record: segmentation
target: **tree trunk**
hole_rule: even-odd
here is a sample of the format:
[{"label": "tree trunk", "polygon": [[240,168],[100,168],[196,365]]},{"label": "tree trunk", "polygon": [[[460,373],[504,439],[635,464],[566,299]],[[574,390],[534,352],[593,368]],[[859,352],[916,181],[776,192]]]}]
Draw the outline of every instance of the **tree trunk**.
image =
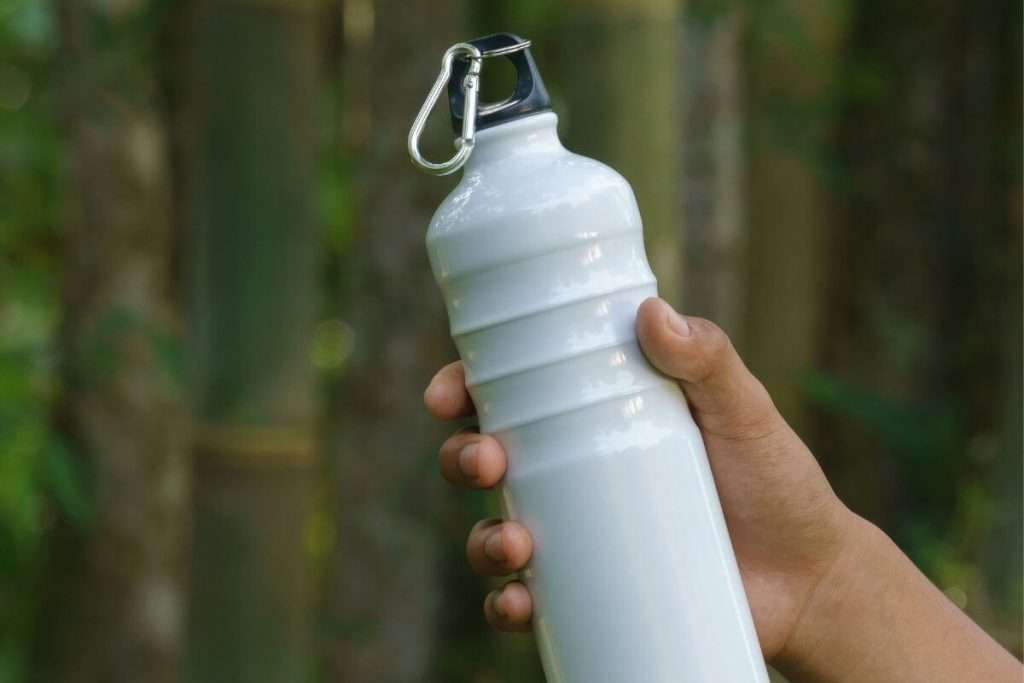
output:
[{"label": "tree trunk", "polygon": [[315,182],[321,19],[311,2],[198,2],[191,23],[184,123],[194,134],[193,154],[183,162],[191,171],[187,189],[191,213],[191,349],[194,362],[196,419],[194,537],[187,678],[196,681],[293,681],[302,679],[312,666],[310,572],[305,538],[311,515],[315,456],[315,374],[308,355],[319,306],[319,236],[317,231]]},{"label": "tree trunk", "polygon": [[937,0],[915,8],[916,22],[893,22],[892,3],[871,0],[858,4],[849,47],[850,81],[862,86],[845,110],[842,144],[845,177],[844,240],[831,251],[843,261],[833,268],[827,363],[829,371],[854,390],[831,403],[838,415],[825,423],[832,446],[820,453],[835,488],[853,509],[877,522],[898,541],[927,574],[988,631],[1019,653],[1020,609],[1006,576],[1020,576],[1020,378],[1021,254],[1020,177],[1020,5],[1007,4],[947,4]]},{"label": "tree trunk", "polygon": [[90,477],[94,512],[91,526],[68,546],[55,549],[53,581],[60,597],[46,620],[48,632],[39,652],[38,679],[104,683],[169,682],[178,680],[184,609],[183,566],[189,485],[187,424],[179,351],[179,317],[171,286],[172,242],[171,201],[165,125],[157,100],[156,71],[149,54],[155,36],[144,28],[140,41],[138,20],[143,8],[63,0],[58,6],[61,40],[63,113],[68,164],[65,200],[64,318],[61,336],[65,389],[60,418]]},{"label": "tree trunk", "polygon": [[[456,357],[447,328],[443,304],[427,263],[424,237],[432,212],[452,186],[452,180],[426,178],[410,164],[405,146],[409,125],[435,77],[443,51],[464,38],[460,3],[452,0],[427,3],[364,0],[346,4],[346,86],[366,93],[363,106],[349,101],[345,109],[348,151],[365,159],[353,181],[359,198],[349,247],[340,262],[338,325],[351,332],[353,343],[339,382],[332,388],[330,438],[337,502],[337,546],[334,554],[325,639],[328,679],[345,682],[451,680],[451,676],[432,674],[441,630],[442,542],[439,526],[450,513],[435,462],[437,450],[449,429],[433,423],[422,405],[422,393],[433,373]],[[427,143],[449,151],[452,136],[443,105],[430,130],[441,133]]]},{"label": "tree trunk", "polygon": [[800,382],[815,365],[827,279],[824,266],[829,222],[829,197],[825,181],[828,170],[825,152],[833,121],[828,99],[833,96],[837,60],[846,19],[840,4],[807,0],[783,0],[749,6],[752,35],[746,64],[749,120],[749,227],[745,318],[747,326],[739,349],[750,367],[766,385],[781,413],[799,433],[810,425]]},{"label": "tree trunk", "polygon": [[686,313],[712,319],[727,332],[738,346],[742,344],[744,328],[744,297],[746,285],[744,251],[747,238],[747,200],[745,184],[746,159],[742,145],[742,135],[745,127],[742,85],[742,43],[744,23],[742,13],[735,7],[729,6],[702,12],[691,6],[684,24],[684,58],[680,69],[685,95],[682,193],[684,204],[685,242],[685,266],[683,270],[682,304]]},{"label": "tree trunk", "polygon": [[682,275],[682,200],[680,190],[680,150],[682,143],[682,102],[680,82],[676,72],[682,46],[681,3],[675,0],[647,0],[627,3],[616,0],[574,0],[568,4],[572,14],[560,37],[565,54],[585,56],[585,60],[568,58],[560,62],[554,78],[567,97],[561,114],[565,141],[575,151],[607,163],[625,177],[633,187],[642,217],[648,255],[659,284],[659,294],[674,304],[679,304]]}]

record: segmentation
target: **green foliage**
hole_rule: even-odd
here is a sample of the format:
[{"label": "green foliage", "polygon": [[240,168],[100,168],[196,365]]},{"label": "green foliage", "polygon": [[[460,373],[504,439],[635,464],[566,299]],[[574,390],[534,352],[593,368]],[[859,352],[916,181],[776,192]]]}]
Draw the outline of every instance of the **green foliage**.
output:
[{"label": "green foliage", "polygon": [[58,389],[55,347],[59,308],[58,161],[59,147],[53,90],[53,19],[48,4],[25,0],[0,4],[0,207],[0,365],[0,605],[5,617],[0,622],[0,683],[24,680],[29,638],[42,588],[35,583],[46,533],[57,512],[75,524],[88,525],[91,510],[74,460],[52,425],[52,412]]},{"label": "green foliage", "polygon": [[[986,548],[991,544],[1000,524],[1017,513],[1011,500],[1001,503],[986,476],[992,445],[972,436],[963,417],[966,406],[958,405],[959,396],[942,394],[919,400],[901,398],[818,371],[805,378],[804,387],[810,399],[822,407],[846,419],[858,421],[878,437],[883,453],[864,456],[866,462],[886,460],[894,465],[892,473],[899,484],[901,504],[891,531],[903,550],[962,608],[970,608],[969,598],[982,600],[982,607],[1011,615],[1019,604],[1019,592],[992,584],[982,565]],[[991,620],[991,614],[977,614]]]}]

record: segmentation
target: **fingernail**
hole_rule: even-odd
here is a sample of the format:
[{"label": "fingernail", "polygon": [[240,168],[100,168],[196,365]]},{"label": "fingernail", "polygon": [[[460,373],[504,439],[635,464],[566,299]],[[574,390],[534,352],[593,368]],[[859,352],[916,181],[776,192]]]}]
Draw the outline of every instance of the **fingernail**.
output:
[{"label": "fingernail", "polygon": [[470,443],[462,448],[459,454],[459,468],[466,477],[475,478],[479,475],[479,466],[478,443]]},{"label": "fingernail", "polygon": [[502,541],[502,531],[499,529],[489,537],[485,543],[484,550],[486,556],[493,561],[498,562],[505,562],[506,556]]},{"label": "fingernail", "polygon": [[691,335],[691,328],[686,318],[669,307],[669,311],[667,321],[670,329],[678,335],[683,337],[687,337]]}]

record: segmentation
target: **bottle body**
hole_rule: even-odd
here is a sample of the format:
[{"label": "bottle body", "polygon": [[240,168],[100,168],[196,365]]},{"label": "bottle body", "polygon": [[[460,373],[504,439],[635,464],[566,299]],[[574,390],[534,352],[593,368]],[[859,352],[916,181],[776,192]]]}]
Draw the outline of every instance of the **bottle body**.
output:
[{"label": "bottle body", "polygon": [[554,113],[534,114],[481,132],[462,180],[434,215],[427,239],[431,263],[448,307],[452,333],[466,368],[467,385],[478,411],[481,431],[495,435],[508,453],[508,471],[501,487],[506,514],[526,525],[535,540],[534,556],[524,575],[535,600],[534,628],[549,683],[677,682],[724,683],[768,680],[701,438],[677,384],[650,367],[637,344],[634,328],[637,306],[657,291],[646,257],[639,214],[629,185],[607,166],[566,151],[558,141]]}]

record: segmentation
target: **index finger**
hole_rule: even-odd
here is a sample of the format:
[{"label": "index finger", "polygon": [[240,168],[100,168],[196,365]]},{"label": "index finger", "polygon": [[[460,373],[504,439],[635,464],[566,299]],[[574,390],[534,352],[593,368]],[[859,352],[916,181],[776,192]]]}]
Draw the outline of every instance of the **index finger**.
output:
[{"label": "index finger", "polygon": [[424,402],[429,412],[436,418],[442,420],[450,420],[475,414],[475,410],[465,386],[465,372],[461,361],[457,361],[443,367],[433,378],[424,392]]}]

